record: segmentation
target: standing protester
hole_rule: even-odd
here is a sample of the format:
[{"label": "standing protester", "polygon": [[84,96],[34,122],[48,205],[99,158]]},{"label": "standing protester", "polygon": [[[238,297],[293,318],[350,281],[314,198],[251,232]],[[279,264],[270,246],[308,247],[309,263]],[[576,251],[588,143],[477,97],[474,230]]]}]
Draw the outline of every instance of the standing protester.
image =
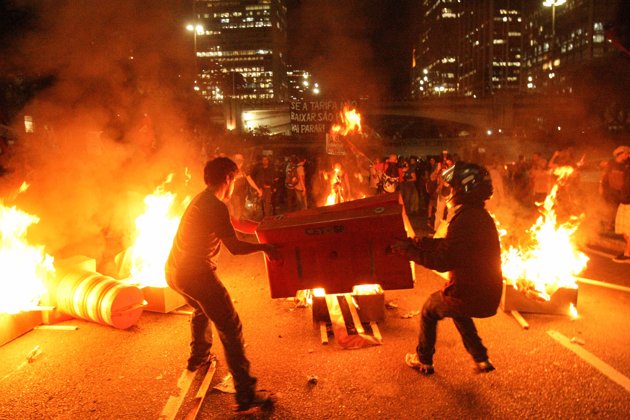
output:
[{"label": "standing protester", "polygon": [[271,163],[269,156],[263,156],[259,165],[256,166],[252,171],[251,177],[253,181],[253,185],[262,201],[263,207],[263,216],[269,216],[273,215],[273,195],[275,191],[275,185],[277,178],[275,170]]},{"label": "standing protester", "polygon": [[442,174],[443,179],[453,190],[448,202],[454,212],[445,237],[440,239],[430,238],[398,240],[392,246],[393,251],[400,254],[417,263],[440,272],[449,272],[449,280],[443,289],[430,295],[422,308],[418,344],[415,352],[406,354],[404,363],[426,375],[434,373],[433,361],[438,322],[447,316],[452,319],[462,338],[465,348],[472,356],[478,372],[489,372],[495,369],[478,334],[472,317],[485,318],[495,314],[499,305],[502,291],[502,275],[499,237],[494,221],[485,208],[485,201],[489,199],[493,191],[490,175],[484,167],[470,163],[459,162]]},{"label": "standing protester", "polygon": [[[191,351],[187,367],[189,371],[194,371],[214,358],[210,351],[212,344],[212,331],[210,320],[214,324],[224,348],[228,368],[233,377],[236,391],[237,411],[243,411],[258,406],[273,405],[273,394],[256,390],[256,378],[250,374],[250,362],[245,356],[241,322],[228,293],[216,273],[216,260],[222,243],[233,255],[243,255],[263,251],[272,259],[278,258],[278,252],[273,245],[240,241],[237,237],[224,201],[229,200],[234,188],[235,179],[238,169],[236,164],[228,158],[218,157],[208,162],[204,169],[204,180],[207,187],[193,199],[182,217],[165,269],[168,285],[181,294],[193,309],[191,321]],[[238,227],[246,233],[252,233],[254,224]]]},{"label": "standing protester", "polygon": [[623,180],[620,197],[620,202],[617,211],[615,221],[615,233],[623,235],[626,243],[624,252],[612,259],[614,262],[623,263],[630,263],[630,157],[629,159],[630,148],[626,146],[621,146],[616,150],[621,150],[625,157],[625,165],[623,173]]}]

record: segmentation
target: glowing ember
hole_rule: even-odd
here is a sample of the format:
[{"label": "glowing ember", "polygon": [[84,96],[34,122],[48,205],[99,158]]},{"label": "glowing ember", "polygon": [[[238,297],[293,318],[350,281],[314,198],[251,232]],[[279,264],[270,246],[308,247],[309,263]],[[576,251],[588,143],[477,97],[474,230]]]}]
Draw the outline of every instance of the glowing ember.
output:
[{"label": "glowing ember", "polygon": [[[41,296],[46,291],[45,284],[48,277],[54,275],[53,258],[45,253],[43,246],[30,245],[26,239],[27,230],[31,225],[39,222],[39,217],[28,214],[14,207],[6,207],[0,200],[0,313],[7,313],[12,314],[27,310],[38,305]],[[22,184],[21,192],[27,188],[27,184]]]},{"label": "glowing ember", "polygon": [[379,294],[383,293],[383,291],[382,287],[378,284],[365,284],[361,285],[354,285],[352,294],[355,295],[366,295]]},{"label": "glowing ember", "polygon": [[167,286],[164,274],[164,267],[183,212],[190,201],[190,197],[186,197],[183,201],[176,205],[176,194],[165,191],[165,186],[172,182],[173,174],[170,174],[162,185],[156,188],[153,194],[148,195],[144,200],[146,211],[135,220],[136,234],[134,243],[128,250],[131,262],[129,282],[143,286],[163,287]]},{"label": "glowing ember", "polygon": [[[539,210],[541,214],[529,231],[530,237],[528,243],[515,247],[511,246],[502,250],[502,270],[507,283],[528,294],[548,301],[552,294],[559,288],[577,288],[575,277],[585,269],[588,259],[586,255],[579,251],[572,241],[572,236],[580,224],[582,217],[571,216],[567,222],[558,225],[557,217],[554,208],[559,187],[564,184],[573,171],[572,167],[560,167],[553,173],[559,177]],[[500,234],[505,234],[505,230],[500,229]]]}]

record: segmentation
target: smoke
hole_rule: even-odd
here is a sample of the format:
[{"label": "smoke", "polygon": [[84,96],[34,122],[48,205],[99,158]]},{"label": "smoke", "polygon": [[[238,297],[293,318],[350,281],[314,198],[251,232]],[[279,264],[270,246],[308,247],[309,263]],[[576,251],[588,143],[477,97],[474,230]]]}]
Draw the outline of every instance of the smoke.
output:
[{"label": "smoke", "polygon": [[100,259],[120,251],[132,228],[135,217],[142,212],[142,199],[161,183],[170,172],[181,176],[187,166],[200,184],[201,165],[197,139],[189,134],[190,119],[196,117],[193,107],[203,108],[202,100],[193,98],[189,83],[195,71],[192,40],[184,29],[188,3],[184,1],[67,0],[23,0],[15,4],[32,14],[31,24],[12,51],[19,52],[7,58],[2,70],[32,78],[48,77],[52,82],[32,98],[16,121],[16,128],[24,133],[23,115],[32,116],[35,132],[21,136],[10,164],[13,173],[0,179],[4,192],[26,180],[31,187],[17,197],[16,203],[25,210],[42,218],[34,234],[54,257],[62,257],[81,254]]},{"label": "smoke", "polygon": [[306,70],[312,72],[322,87],[323,94],[333,98],[354,99],[369,97],[391,96],[403,91],[408,91],[409,78],[399,73],[408,71],[411,63],[400,63],[405,48],[409,49],[409,61],[411,56],[409,37],[412,29],[410,25],[400,21],[409,17],[404,11],[412,2],[406,1],[389,2],[365,0],[332,1],[302,0],[289,17],[290,35],[294,48],[290,51],[291,61],[304,66]]}]

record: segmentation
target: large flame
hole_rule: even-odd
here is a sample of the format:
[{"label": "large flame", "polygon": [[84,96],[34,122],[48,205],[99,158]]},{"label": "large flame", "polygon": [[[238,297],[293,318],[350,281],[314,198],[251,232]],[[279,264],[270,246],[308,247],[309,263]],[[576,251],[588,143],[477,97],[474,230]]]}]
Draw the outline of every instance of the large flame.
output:
[{"label": "large flame", "polygon": [[54,274],[53,259],[50,255],[46,254],[43,246],[37,246],[29,244],[26,238],[28,228],[40,220],[37,216],[31,215],[14,207],[7,207],[0,199],[0,313],[6,313],[13,314],[30,309],[39,304],[39,300],[46,291],[47,279]]},{"label": "large flame", "polygon": [[344,106],[343,111],[339,113],[340,119],[340,124],[334,124],[331,129],[332,133],[341,135],[346,136],[352,133],[362,133],[361,120],[361,115],[354,109],[350,109],[346,106]]},{"label": "large flame", "polygon": [[[354,134],[362,134],[361,120],[361,116],[355,109],[351,109],[345,106],[339,114],[340,123],[331,125],[331,134],[334,138],[345,137]],[[344,196],[343,185],[341,177],[342,170],[340,165],[336,164],[331,173],[326,175],[326,179],[330,182],[330,192],[326,199],[326,206],[342,203],[348,198]],[[354,145],[350,142],[346,140],[346,145],[354,150]]]},{"label": "large flame", "polygon": [[173,174],[169,174],[164,183],[156,188],[153,193],[144,198],[145,212],[135,219],[136,234],[134,243],[128,250],[131,265],[129,281],[140,286],[166,287],[167,285],[164,273],[164,267],[183,212],[190,201],[190,196],[186,197],[178,203],[177,194],[165,190],[166,185],[172,182]]},{"label": "large flame", "polygon": [[[529,230],[530,238],[526,243],[515,246],[504,247],[502,251],[502,265],[503,275],[507,282],[520,290],[548,301],[552,294],[559,288],[577,288],[575,277],[585,269],[589,258],[577,249],[572,240],[572,236],[577,229],[583,217],[571,216],[568,221],[559,224],[554,208],[556,204],[558,190],[567,180],[573,172],[573,167],[560,167],[553,172],[558,178],[539,210],[541,214],[535,223]],[[506,231],[500,228],[500,235],[504,236]]]}]

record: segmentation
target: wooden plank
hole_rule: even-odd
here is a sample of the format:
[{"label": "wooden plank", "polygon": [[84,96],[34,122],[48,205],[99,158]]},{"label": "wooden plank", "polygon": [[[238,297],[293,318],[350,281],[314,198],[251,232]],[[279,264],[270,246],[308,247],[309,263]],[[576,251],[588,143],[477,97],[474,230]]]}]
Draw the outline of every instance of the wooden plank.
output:
[{"label": "wooden plank", "polygon": [[327,326],[326,322],[320,320],[319,325],[320,331],[321,341],[323,345],[327,345],[329,343],[328,339]]},{"label": "wooden plank", "polygon": [[352,318],[353,322],[358,334],[363,334],[366,332],[365,331],[360,320],[360,318],[352,300],[352,298],[350,294],[344,294],[344,296],[348,304],[349,308]]},{"label": "wooden plank", "polygon": [[382,336],[380,332],[380,330],[376,322],[375,321],[371,321],[370,324],[373,334],[373,336],[379,340],[380,341],[382,341]]},{"label": "wooden plank", "polygon": [[174,420],[185,398],[195,377],[196,373],[185,369],[177,381],[178,394],[174,396],[170,396],[158,418],[161,420]]},{"label": "wooden plank", "polygon": [[529,325],[528,323],[517,310],[512,310],[510,311],[512,315],[521,326],[524,329],[529,329]]},{"label": "wooden plank", "polygon": [[589,364],[598,370],[607,377],[622,387],[628,392],[630,392],[630,379],[597,357],[576,344],[572,343],[571,340],[562,334],[554,330],[547,330],[548,335],[565,347],[573,352]]},{"label": "wooden plank", "polygon": [[575,277],[576,281],[580,283],[585,284],[616,290],[626,292],[630,292],[630,287],[627,287],[609,283],[604,282],[590,279],[581,277]]},{"label": "wooden plank", "polygon": [[213,360],[194,399],[193,402],[193,406],[186,416],[185,415],[185,420],[192,420],[196,419],[204,400],[209,388],[214,375],[216,371],[216,360]]}]

